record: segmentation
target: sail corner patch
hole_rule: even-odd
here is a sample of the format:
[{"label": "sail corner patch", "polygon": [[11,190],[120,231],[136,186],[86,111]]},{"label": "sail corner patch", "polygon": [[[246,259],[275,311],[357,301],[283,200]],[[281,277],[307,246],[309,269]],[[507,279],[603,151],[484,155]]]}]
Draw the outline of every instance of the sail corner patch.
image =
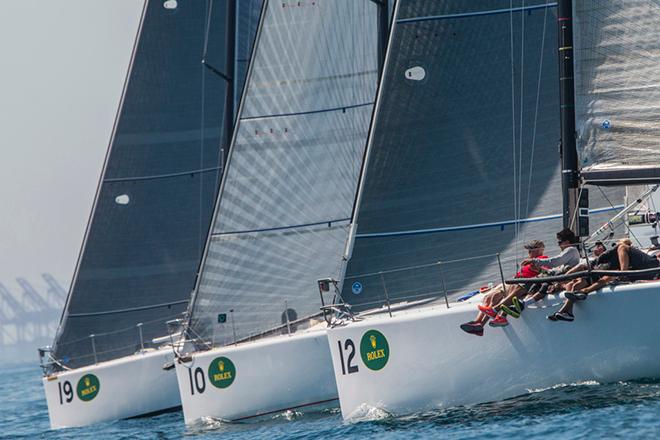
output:
[{"label": "sail corner patch", "polygon": [[217,357],[210,363],[208,370],[208,376],[211,383],[216,387],[222,389],[229,387],[235,379],[236,373],[236,369],[232,361],[225,357]]},{"label": "sail corner patch", "polygon": [[98,394],[100,390],[100,382],[97,376],[90,374],[86,374],[79,379],[78,383],[76,388],[79,399],[83,401],[90,401],[94,399]]},{"label": "sail corner patch", "polygon": [[405,71],[405,77],[407,80],[420,81],[424,80],[426,76],[426,72],[424,68],[420,66],[416,66],[410,68]]},{"label": "sail corner patch", "polygon": [[390,354],[388,341],[382,333],[376,330],[369,330],[361,337],[360,348],[360,352],[362,360],[366,367],[374,371],[381,370],[387,364]]}]

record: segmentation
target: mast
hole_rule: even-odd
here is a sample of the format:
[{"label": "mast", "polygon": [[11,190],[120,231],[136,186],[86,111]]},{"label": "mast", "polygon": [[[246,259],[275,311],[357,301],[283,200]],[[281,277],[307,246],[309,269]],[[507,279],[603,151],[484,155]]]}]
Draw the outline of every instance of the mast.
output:
[{"label": "mast", "polygon": [[574,85],[572,0],[559,0],[558,5],[558,52],[559,60],[561,143],[560,151],[562,171],[563,224],[564,228],[570,227],[576,234],[580,235],[578,222],[574,215],[578,205],[578,163],[576,147],[575,122],[575,94]]}]

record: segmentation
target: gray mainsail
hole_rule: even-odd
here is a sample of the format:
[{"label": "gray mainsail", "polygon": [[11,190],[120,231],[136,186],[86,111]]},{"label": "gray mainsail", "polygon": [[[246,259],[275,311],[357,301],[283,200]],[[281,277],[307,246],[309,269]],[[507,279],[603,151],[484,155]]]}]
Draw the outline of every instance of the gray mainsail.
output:
[{"label": "gray mainsail", "polygon": [[317,279],[329,276],[338,277],[372,111],[378,76],[377,4],[368,0],[319,0],[312,2],[266,2],[251,63],[232,146],[216,208],[216,214],[190,312],[189,333],[207,343],[222,345],[283,325],[287,318],[293,320],[316,314],[319,309]]},{"label": "gray mainsail", "polygon": [[581,0],[574,2],[574,19],[576,126],[578,134],[578,149],[582,178],[588,182],[599,184],[616,184],[654,182],[660,181],[660,76],[660,3],[652,0],[631,0],[623,2],[612,0]]},{"label": "gray mainsail", "polygon": [[226,47],[231,37],[226,32],[228,16],[225,2],[202,1],[178,2],[147,1],[145,6],[131,66],[98,191],[69,295],[53,348],[53,357],[70,369],[135,353],[140,347],[140,336],[148,347],[152,338],[166,335],[165,321],[182,313],[187,306],[209,227],[221,172],[221,150],[228,141],[231,127],[224,125],[228,84],[218,72],[227,72]]},{"label": "gray mainsail", "polygon": [[[380,306],[387,301],[409,300],[461,294],[501,279],[496,254],[500,254],[505,276],[512,276],[523,254],[522,245],[526,239],[543,239],[550,254],[555,246],[555,233],[562,229],[560,172],[558,146],[560,135],[556,16],[556,3],[545,1],[429,1],[400,0],[396,9],[391,39],[375,115],[360,203],[357,209],[357,233],[341,296],[358,310]],[[609,209],[609,204],[598,201],[592,205]]]}]

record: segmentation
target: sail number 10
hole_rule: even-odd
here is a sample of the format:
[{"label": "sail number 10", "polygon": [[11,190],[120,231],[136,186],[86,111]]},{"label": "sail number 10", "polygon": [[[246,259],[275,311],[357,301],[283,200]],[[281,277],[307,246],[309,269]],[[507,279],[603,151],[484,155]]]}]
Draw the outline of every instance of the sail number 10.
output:
[{"label": "sail number 10", "polygon": [[198,366],[193,372],[193,368],[188,368],[191,395],[195,395],[195,389],[199,395],[200,394],[204,393],[206,385],[204,371]]},{"label": "sail number 10", "polygon": [[[354,365],[355,349],[356,351],[354,342],[350,339],[346,339],[342,345],[342,341],[337,341],[338,345],[341,367],[342,371],[342,375],[356,373],[359,371],[358,367],[355,363]],[[348,355],[345,358],[344,354]]]}]

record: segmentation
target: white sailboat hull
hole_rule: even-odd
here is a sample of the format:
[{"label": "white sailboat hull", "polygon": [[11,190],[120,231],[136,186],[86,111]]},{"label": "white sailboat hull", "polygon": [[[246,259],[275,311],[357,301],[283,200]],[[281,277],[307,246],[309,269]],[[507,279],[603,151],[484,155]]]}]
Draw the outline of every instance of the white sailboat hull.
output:
[{"label": "white sailboat hull", "polygon": [[[391,414],[400,415],[437,408],[501,400],[551,386],[593,380],[601,382],[660,377],[660,322],[658,318],[660,307],[660,283],[655,282],[607,288],[575,307],[576,320],[572,323],[547,321],[546,316],[557,309],[561,299],[551,297],[525,310],[520,319],[509,318],[510,325],[502,329],[486,327],[484,337],[465,334],[458,325],[475,318],[476,304],[455,304],[449,309],[437,307],[414,311],[395,313],[393,318],[381,315],[327,330],[340,399],[342,415],[348,419],[371,417],[371,411],[383,410]],[[366,368],[360,352],[360,339],[371,329],[381,332],[389,344],[388,361],[379,371]],[[357,350],[352,363],[359,368],[357,372],[347,373],[347,350],[340,356],[338,344],[345,345],[347,339],[352,340]]]},{"label": "white sailboat hull", "polygon": [[[51,428],[79,427],[97,423],[133,417],[164,411],[180,406],[180,401],[174,368],[164,371],[163,366],[173,361],[173,352],[171,348],[163,348],[56,374],[43,378]],[[85,378],[90,379],[89,386],[85,386]],[[89,376],[94,375],[98,382]]]},{"label": "white sailboat hull", "polygon": [[[309,410],[322,407],[337,406],[337,392],[325,329],[287,336],[280,336],[259,341],[194,353],[190,362],[177,362],[176,369],[185,421],[189,425],[202,417],[228,421],[237,421],[293,409]],[[211,367],[218,364],[220,357],[226,365],[228,358],[235,368],[223,367],[232,374],[231,383],[222,389],[212,384],[209,373]],[[218,375],[220,370],[214,370]]]}]

